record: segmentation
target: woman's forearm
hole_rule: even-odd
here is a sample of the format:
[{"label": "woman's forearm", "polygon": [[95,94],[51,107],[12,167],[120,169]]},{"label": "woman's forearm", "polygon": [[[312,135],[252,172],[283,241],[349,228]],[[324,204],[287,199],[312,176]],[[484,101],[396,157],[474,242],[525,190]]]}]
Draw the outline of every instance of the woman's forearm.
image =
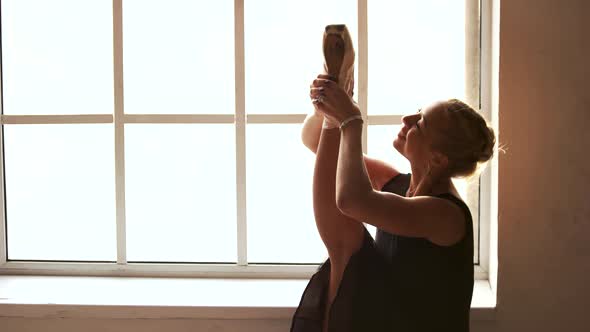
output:
[{"label": "woman's forearm", "polygon": [[346,208],[349,204],[360,201],[364,196],[369,194],[373,189],[363,160],[362,145],[362,133],[363,127],[361,121],[352,121],[342,129],[339,151],[336,180],[336,199],[338,206]]}]

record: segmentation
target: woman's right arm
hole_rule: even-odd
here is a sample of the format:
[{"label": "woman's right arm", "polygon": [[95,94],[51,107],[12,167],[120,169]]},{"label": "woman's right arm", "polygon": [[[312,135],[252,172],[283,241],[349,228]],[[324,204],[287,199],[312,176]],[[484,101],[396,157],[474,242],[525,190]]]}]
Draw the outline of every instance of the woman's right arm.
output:
[{"label": "woman's right arm", "polygon": [[[394,167],[383,161],[364,155],[365,166],[366,166],[373,188],[380,191],[385,184],[392,178],[400,173]],[[324,119],[322,114],[314,110],[314,111],[307,116],[304,122],[301,134],[301,138],[304,145],[314,153],[317,153],[318,146],[322,129],[322,125]]]}]

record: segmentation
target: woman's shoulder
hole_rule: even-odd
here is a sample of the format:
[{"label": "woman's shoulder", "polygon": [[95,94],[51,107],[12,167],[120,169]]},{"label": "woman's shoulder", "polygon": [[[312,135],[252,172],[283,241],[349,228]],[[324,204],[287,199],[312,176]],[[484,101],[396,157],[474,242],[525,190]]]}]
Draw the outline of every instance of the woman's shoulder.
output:
[{"label": "woman's shoulder", "polygon": [[397,194],[398,195],[405,196],[410,184],[411,177],[411,173],[398,173],[391,177],[386,181],[382,187],[381,191],[385,191]]},{"label": "woman's shoulder", "polygon": [[460,196],[459,194],[452,192],[446,192],[440,194],[434,195],[434,196],[451,202],[461,208],[464,212],[468,212],[469,214],[470,219],[471,217],[470,211],[468,206],[463,200]]},{"label": "woman's shoulder", "polygon": [[435,195],[435,197],[445,200],[459,208],[462,212],[465,229],[464,236],[461,242],[467,237],[473,236],[473,220],[471,212],[468,205],[463,201],[457,193],[448,192],[439,194]]}]

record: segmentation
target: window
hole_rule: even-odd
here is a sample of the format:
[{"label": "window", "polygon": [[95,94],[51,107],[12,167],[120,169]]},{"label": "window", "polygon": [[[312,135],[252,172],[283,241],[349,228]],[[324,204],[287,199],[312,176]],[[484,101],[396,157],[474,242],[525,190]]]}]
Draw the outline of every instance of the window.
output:
[{"label": "window", "polygon": [[[313,222],[311,189],[314,155],[301,145],[298,132],[309,108],[308,84],[322,69],[321,39],[325,24],[347,23],[357,52],[355,96],[369,120],[363,141],[369,155],[392,162],[408,172],[408,164],[390,146],[404,115],[437,98],[459,97],[478,107],[480,84],[479,0],[460,1],[274,0],[173,1],[153,0],[76,1],[72,0],[2,1],[2,140],[4,221],[1,228],[0,268],[31,273],[58,273],[172,275],[308,276],[327,255]],[[473,213],[477,247],[474,263],[479,265],[479,181],[458,183]]]}]

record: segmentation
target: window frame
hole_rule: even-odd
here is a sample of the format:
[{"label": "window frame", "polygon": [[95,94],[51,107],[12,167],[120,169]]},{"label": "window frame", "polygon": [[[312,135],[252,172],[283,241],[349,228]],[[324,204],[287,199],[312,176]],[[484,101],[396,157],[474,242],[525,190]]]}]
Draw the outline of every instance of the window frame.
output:
[{"label": "window frame", "polygon": [[[294,124],[303,122],[307,114],[245,114],[244,0],[234,0],[235,86],[235,114],[125,114],[123,100],[123,51],[122,0],[113,0],[114,92],[114,114],[73,115],[4,115],[0,99],[0,146],[0,159],[4,161],[4,125],[33,124],[54,124],[113,123],[115,131],[115,166],[117,261],[111,263],[7,260],[7,249],[5,185],[4,163],[0,163],[0,218],[0,274],[69,275],[104,276],[188,277],[253,278],[308,278],[317,270],[318,264],[252,264],[247,262],[246,185],[245,137],[247,124]],[[235,124],[236,135],[237,264],[128,263],[126,255],[124,125],[129,123],[157,124],[178,123]],[[466,38],[466,60],[466,78],[466,102],[477,106],[487,120],[491,120],[491,69],[490,56],[492,31],[490,18],[491,0],[465,0],[466,33],[480,38]],[[491,175],[488,167],[480,176],[479,185],[473,186],[466,200],[472,211],[478,232],[474,235],[478,237],[477,261],[474,265],[476,280],[488,279],[491,188]],[[369,125],[400,125],[402,115],[367,115],[368,69],[368,29],[367,0],[358,0],[358,43],[357,47],[358,75],[358,104],[366,120],[362,137],[363,151],[367,152],[367,134]],[[0,93],[4,90],[0,79]],[[479,43],[479,47],[473,47],[474,42]],[[2,68],[0,58],[0,77]]]}]

